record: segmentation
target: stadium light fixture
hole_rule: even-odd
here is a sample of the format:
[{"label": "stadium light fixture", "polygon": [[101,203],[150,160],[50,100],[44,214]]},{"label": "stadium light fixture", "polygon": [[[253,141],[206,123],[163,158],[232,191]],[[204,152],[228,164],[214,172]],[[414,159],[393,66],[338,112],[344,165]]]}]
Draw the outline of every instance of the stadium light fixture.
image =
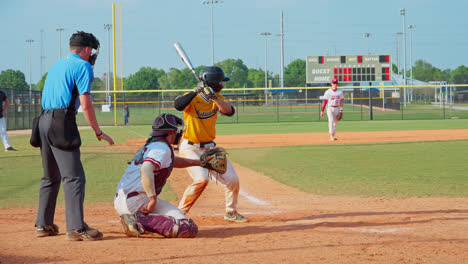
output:
[{"label": "stadium light fixture", "polygon": [[214,65],[214,27],[213,10],[213,5],[219,3],[223,3],[223,1],[221,0],[205,0],[207,1],[202,1],[202,4],[210,4],[211,6],[211,45],[212,65]]}]

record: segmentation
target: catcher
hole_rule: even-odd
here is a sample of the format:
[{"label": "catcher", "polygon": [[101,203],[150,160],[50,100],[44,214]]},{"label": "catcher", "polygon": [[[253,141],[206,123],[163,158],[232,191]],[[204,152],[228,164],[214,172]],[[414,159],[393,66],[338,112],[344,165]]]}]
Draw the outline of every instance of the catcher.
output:
[{"label": "catcher", "polygon": [[[200,74],[202,84],[194,90],[176,98],[174,104],[176,109],[184,112],[184,120],[187,125],[187,128],[183,135],[183,140],[180,145],[179,152],[183,157],[193,159],[198,159],[204,151],[215,146],[215,142],[216,132],[215,127],[218,115],[218,112],[227,116],[233,116],[235,112],[234,107],[219,93],[223,88],[223,82],[229,81],[220,67],[214,66],[209,66],[202,70]],[[227,160],[226,167],[226,171],[221,174],[210,172],[210,170],[199,167],[191,167],[187,168],[189,174],[193,181],[187,188],[178,206],[182,212],[187,213],[191,208],[202,193],[210,180],[216,180],[225,190],[225,201],[226,203],[224,219],[228,221],[239,222],[247,222],[246,218],[237,212],[237,208],[239,189],[239,179],[231,163]]]},{"label": "catcher", "polygon": [[[129,236],[139,236],[145,232],[153,232],[171,238],[178,237],[189,238],[197,236],[198,229],[197,225],[176,207],[167,202],[157,198],[171,173],[173,168],[183,168],[203,165],[208,168],[222,168],[222,164],[226,162],[219,153],[209,153],[203,156],[203,162],[198,159],[188,159],[175,156],[172,145],[177,145],[183,133],[183,120],[171,114],[163,114],[155,119],[152,126],[152,131],[144,146],[138,151],[119,182],[114,200],[114,208],[120,216],[124,231]],[[214,158],[218,154],[219,158]]]},{"label": "catcher", "polygon": [[324,117],[324,109],[328,104],[327,112],[329,127],[330,140],[334,141],[338,139],[335,137],[336,131],[337,122],[341,120],[343,115],[343,111],[344,95],[342,91],[337,89],[338,81],[335,77],[331,82],[332,87],[325,92],[324,96],[323,104],[321,110],[321,117]]}]

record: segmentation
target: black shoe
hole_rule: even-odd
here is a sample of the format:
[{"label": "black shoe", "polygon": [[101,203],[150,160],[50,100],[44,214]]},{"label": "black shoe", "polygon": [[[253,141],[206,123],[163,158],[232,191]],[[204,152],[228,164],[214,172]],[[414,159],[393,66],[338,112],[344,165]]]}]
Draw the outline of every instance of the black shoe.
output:
[{"label": "black shoe", "polygon": [[59,232],[59,227],[55,224],[50,225],[52,226],[38,226],[36,232],[36,236],[39,237],[54,236],[58,234]]},{"label": "black shoe", "polygon": [[103,236],[103,234],[96,229],[95,229],[88,227],[85,229],[75,230],[66,232],[67,237],[66,239],[70,241],[89,241],[102,240]]},{"label": "black shoe", "polygon": [[13,151],[17,151],[17,150],[10,146],[11,147],[6,148],[5,150],[6,152]]}]

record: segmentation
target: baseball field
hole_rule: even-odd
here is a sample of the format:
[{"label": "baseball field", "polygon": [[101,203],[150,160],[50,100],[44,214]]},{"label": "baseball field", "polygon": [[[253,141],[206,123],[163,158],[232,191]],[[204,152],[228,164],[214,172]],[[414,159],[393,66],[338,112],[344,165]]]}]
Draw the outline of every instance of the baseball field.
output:
[{"label": "baseball field", "polygon": [[[199,225],[199,235],[192,239],[166,239],[156,235],[145,235],[141,238],[129,238],[124,235],[112,202],[117,184],[128,163],[149,133],[152,126],[103,127],[103,130],[114,138],[116,145],[112,146],[97,141],[92,131],[84,127],[80,129],[83,141],[82,158],[87,177],[85,208],[85,219],[90,226],[97,228],[104,233],[104,240],[93,242],[70,242],[65,240],[65,224],[63,193],[59,194],[59,202],[55,218],[61,230],[57,237],[36,238],[34,226],[39,184],[42,173],[40,152],[29,145],[29,131],[9,131],[10,143],[20,151],[0,153],[0,233],[3,239],[0,245],[0,263],[274,263],[468,263],[468,121],[461,119],[447,120],[355,121],[339,122],[336,142],[328,141],[327,122],[318,122],[221,124],[217,126],[217,144],[226,148],[240,178],[241,184],[239,212],[249,218],[248,224],[228,223],[223,220],[224,206],[224,192],[215,182],[211,183],[188,215]],[[175,169],[160,198],[176,204],[191,180],[185,169]]]}]

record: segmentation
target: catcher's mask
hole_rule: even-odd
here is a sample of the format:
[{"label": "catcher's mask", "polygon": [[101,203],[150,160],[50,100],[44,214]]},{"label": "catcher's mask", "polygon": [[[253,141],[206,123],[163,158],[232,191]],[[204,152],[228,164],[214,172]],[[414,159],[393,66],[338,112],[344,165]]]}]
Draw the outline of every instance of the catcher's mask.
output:
[{"label": "catcher's mask", "polygon": [[200,79],[207,85],[212,88],[215,92],[219,92],[222,90],[223,86],[222,82],[228,81],[231,79],[228,77],[226,77],[224,72],[220,67],[216,66],[209,66],[205,68],[200,72]]},{"label": "catcher's mask", "polygon": [[152,130],[153,130],[150,134],[151,137],[163,136],[167,136],[169,131],[173,129],[176,133],[176,137],[173,144],[176,145],[178,144],[181,138],[184,131],[184,123],[182,119],[174,115],[170,114],[162,114],[155,119],[152,126]]},{"label": "catcher's mask", "polygon": [[91,55],[88,60],[89,63],[94,66],[96,60],[99,53],[99,50],[100,44],[96,37],[92,34],[81,31],[77,31],[79,32],[73,34],[70,39],[69,42],[70,47],[74,46],[77,47],[92,47],[96,52],[92,54]]}]

